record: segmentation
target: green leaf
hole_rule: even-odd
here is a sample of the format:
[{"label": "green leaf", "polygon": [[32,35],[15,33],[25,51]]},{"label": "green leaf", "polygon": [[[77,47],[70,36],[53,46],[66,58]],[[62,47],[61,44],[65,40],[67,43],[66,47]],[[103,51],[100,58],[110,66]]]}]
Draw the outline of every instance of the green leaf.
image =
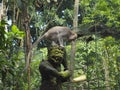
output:
[{"label": "green leaf", "polygon": [[16,25],[12,25],[12,32],[15,33],[19,32],[19,30]]},{"label": "green leaf", "polygon": [[108,6],[107,2],[102,0],[103,1],[99,1],[96,5],[97,5],[96,8],[102,11],[106,11],[107,9],[107,4]]},{"label": "green leaf", "polygon": [[24,32],[19,30],[16,25],[13,25],[12,28],[12,33],[14,33],[14,37],[19,38],[17,39],[22,39],[25,35],[25,33]]}]

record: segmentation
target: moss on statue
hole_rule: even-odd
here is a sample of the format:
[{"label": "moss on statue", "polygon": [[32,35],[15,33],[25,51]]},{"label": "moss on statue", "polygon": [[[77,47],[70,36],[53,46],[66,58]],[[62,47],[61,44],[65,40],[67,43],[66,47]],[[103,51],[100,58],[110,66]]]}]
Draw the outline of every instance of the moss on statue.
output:
[{"label": "moss on statue", "polygon": [[68,71],[66,67],[64,68],[66,68],[65,71],[61,71],[61,64],[63,64],[64,66],[65,61],[63,61],[67,59],[63,58],[66,56],[66,52],[64,48],[56,46],[52,47],[51,46],[48,50],[48,60],[45,60],[40,63],[39,70],[41,74],[42,79],[41,83],[40,90],[62,90],[61,85],[62,83],[67,81],[69,79],[70,75],[69,69]]},{"label": "moss on statue", "polygon": [[62,57],[63,59],[64,52],[61,47],[55,46],[54,47],[50,47],[48,50],[48,53],[51,58],[51,56],[55,56]]}]

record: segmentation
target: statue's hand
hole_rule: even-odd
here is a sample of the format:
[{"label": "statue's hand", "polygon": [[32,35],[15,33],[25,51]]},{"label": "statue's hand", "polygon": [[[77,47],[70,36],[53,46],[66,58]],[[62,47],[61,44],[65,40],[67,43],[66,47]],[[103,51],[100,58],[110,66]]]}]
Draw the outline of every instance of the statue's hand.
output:
[{"label": "statue's hand", "polygon": [[67,77],[70,77],[71,74],[69,70],[64,70],[66,71],[62,71],[61,70],[60,75],[65,78]]}]

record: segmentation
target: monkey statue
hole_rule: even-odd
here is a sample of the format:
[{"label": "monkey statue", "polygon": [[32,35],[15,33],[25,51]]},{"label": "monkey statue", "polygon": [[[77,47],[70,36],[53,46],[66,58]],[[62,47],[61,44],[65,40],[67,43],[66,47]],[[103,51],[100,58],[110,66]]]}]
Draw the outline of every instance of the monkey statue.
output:
[{"label": "monkey statue", "polygon": [[33,49],[41,40],[46,39],[52,41],[52,45],[56,45],[56,44],[60,46],[64,47],[63,43],[65,42],[63,41],[68,41],[69,42],[75,40],[77,38],[77,34],[75,32],[71,31],[71,29],[67,27],[61,26],[56,26],[54,27],[53,27],[46,32],[43,36],[39,37],[35,43],[33,43]]},{"label": "monkey statue", "polygon": [[64,70],[61,70],[61,64],[62,64],[64,60],[64,56],[65,52],[64,51],[61,47],[56,47],[56,46],[54,47],[50,47],[48,51],[48,56],[47,60],[44,60],[40,62],[39,70],[41,75],[42,80],[41,81],[40,90],[62,90],[61,84],[64,82],[68,81],[70,76],[71,76],[71,74],[69,70],[68,69]]}]

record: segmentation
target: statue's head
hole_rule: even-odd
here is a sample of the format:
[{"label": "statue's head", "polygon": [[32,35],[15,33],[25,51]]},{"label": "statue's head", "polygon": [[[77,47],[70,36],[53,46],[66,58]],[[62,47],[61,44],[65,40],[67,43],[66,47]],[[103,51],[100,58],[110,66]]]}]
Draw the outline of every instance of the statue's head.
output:
[{"label": "statue's head", "polygon": [[60,47],[56,46],[52,47],[51,46],[48,50],[48,59],[52,61],[53,63],[60,64],[64,58],[64,49]]}]

